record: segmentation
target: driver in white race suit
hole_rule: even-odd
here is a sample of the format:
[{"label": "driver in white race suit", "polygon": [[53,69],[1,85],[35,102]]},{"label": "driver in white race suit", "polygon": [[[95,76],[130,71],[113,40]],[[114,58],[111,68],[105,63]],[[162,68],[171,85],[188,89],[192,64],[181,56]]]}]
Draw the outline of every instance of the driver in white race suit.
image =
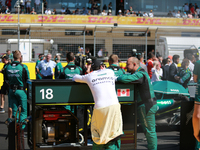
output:
[{"label": "driver in white race suit", "polygon": [[122,124],[121,106],[119,103],[116,93],[115,88],[115,75],[112,69],[105,69],[105,67],[103,63],[97,60],[96,59],[92,65],[93,72],[86,75],[75,75],[73,78],[74,81],[83,83],[87,83],[92,93],[95,102],[92,119],[91,124],[91,130],[93,142],[93,150],[99,150],[103,149],[108,150],[119,150],[121,145],[121,140],[120,138],[122,134],[123,136],[122,126],[123,122]]}]

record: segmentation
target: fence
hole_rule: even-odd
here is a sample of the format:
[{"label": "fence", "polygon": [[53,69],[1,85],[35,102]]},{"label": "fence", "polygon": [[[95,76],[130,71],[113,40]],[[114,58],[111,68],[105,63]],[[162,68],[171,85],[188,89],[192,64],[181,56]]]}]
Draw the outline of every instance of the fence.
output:
[{"label": "fence", "polygon": [[[31,60],[35,60],[40,53],[46,53],[44,54],[51,53],[54,57],[58,52],[61,56],[61,60],[65,60],[66,56],[66,53],[70,51],[76,54],[79,53],[85,53],[85,49],[90,51],[92,55],[98,57],[98,53],[101,48],[102,50],[103,57],[107,57],[113,53],[118,55],[122,59],[127,59],[132,53],[132,49],[136,49],[139,53],[145,52],[147,43],[146,39],[147,39],[145,32],[117,31],[92,31],[92,32],[84,30],[71,30],[57,29],[55,30],[24,30],[26,31],[21,30],[20,40],[24,39],[29,40],[29,43],[32,43],[31,48],[32,49]],[[5,53],[6,49],[10,49],[12,52],[18,48],[18,43],[8,43],[8,39],[18,39],[17,29],[7,29],[5,30],[0,30],[1,35],[0,42],[1,48],[0,52],[1,54]],[[45,43],[39,42],[38,43],[34,42],[32,44],[33,39],[43,40],[47,41]],[[52,39],[53,43],[49,42]]]}]

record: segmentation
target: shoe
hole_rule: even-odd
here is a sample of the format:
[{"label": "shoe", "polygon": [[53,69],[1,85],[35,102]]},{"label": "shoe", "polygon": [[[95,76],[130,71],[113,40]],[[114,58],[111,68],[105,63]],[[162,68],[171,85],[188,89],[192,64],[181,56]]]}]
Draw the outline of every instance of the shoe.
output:
[{"label": "shoe", "polygon": [[5,110],[2,108],[0,108],[0,113],[5,113]]}]

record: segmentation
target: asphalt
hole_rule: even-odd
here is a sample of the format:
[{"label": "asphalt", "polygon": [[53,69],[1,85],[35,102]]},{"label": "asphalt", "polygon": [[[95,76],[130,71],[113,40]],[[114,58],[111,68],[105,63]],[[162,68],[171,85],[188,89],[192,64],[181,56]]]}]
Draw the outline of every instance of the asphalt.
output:
[{"label": "asphalt", "polygon": [[[168,128],[164,127],[162,127],[158,129],[157,135],[158,141],[158,150],[179,150],[180,144],[179,145],[180,132],[178,131],[173,131]],[[8,116],[8,110],[7,112],[8,106],[8,102],[7,97],[6,95],[5,106],[5,111],[7,111],[3,114],[0,114],[0,150],[7,150],[8,148],[8,140],[5,139],[7,135],[7,127],[4,123]],[[147,148],[147,143],[145,139],[144,134],[141,132],[137,134],[137,150],[146,150]],[[126,145],[122,145],[121,149],[124,150],[130,150],[134,149],[133,146],[133,144],[124,144]],[[27,140],[25,137],[25,149],[28,150],[30,149],[27,144]]]}]

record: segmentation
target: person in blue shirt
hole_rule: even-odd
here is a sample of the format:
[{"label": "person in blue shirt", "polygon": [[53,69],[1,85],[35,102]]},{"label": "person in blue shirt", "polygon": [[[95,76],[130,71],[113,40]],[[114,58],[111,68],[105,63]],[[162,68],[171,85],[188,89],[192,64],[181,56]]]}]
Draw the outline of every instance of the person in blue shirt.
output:
[{"label": "person in blue shirt", "polygon": [[43,80],[44,79],[52,79],[54,74],[53,70],[56,66],[56,63],[55,62],[51,60],[52,56],[50,53],[48,55],[47,53],[46,59],[41,61],[36,67],[37,68],[37,72],[39,72],[39,73]]}]

